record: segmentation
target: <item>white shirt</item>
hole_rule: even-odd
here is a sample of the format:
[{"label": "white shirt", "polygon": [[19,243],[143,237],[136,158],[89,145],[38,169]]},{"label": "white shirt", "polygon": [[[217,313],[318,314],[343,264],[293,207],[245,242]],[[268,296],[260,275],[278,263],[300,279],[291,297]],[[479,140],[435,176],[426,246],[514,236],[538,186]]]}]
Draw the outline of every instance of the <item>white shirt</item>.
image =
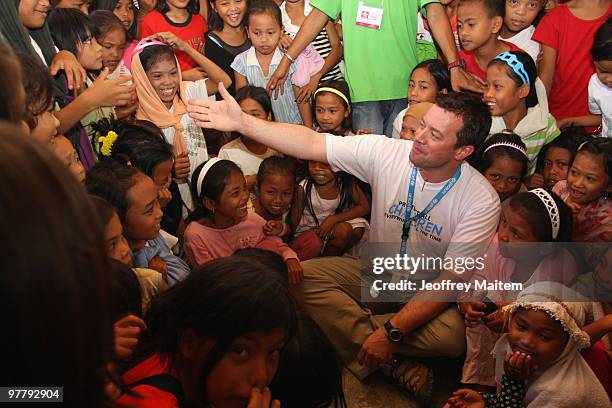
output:
[{"label": "white shirt", "polygon": [[[408,159],[414,142],[367,135],[346,138],[326,135],[327,159],[334,171],[345,171],[370,184],[372,189],[371,229],[369,243],[392,243],[394,254],[398,254],[404,220],[409,180],[414,165]],[[453,258],[482,256],[494,234],[499,221],[500,205],[497,193],[479,172],[464,162],[461,166],[461,177],[436,206],[417,225],[413,224],[410,231],[407,254],[415,256],[425,255]],[[415,211],[422,211],[446,182],[436,183],[426,183],[419,173],[417,177],[412,216],[416,215]],[[478,243],[478,245],[466,245],[466,243]]]},{"label": "white shirt", "polygon": [[535,31],[535,27],[532,25],[529,26],[515,35],[509,38],[498,37],[499,39],[513,44],[520,48],[532,57],[532,58],[536,63],[541,46],[541,44],[531,39]]},{"label": "white shirt", "polygon": [[245,176],[253,175],[257,175],[261,162],[266,158],[280,155],[276,151],[270,148],[267,148],[266,152],[260,155],[251,152],[244,144],[240,138],[237,138],[224,145],[219,151],[218,158],[230,160],[237,164],[240,168]]},{"label": "white shirt", "polygon": [[593,74],[589,81],[588,90],[588,96],[589,109],[592,114],[602,115],[602,131],[601,136],[604,137],[612,138],[612,89],[600,81],[596,74]]}]

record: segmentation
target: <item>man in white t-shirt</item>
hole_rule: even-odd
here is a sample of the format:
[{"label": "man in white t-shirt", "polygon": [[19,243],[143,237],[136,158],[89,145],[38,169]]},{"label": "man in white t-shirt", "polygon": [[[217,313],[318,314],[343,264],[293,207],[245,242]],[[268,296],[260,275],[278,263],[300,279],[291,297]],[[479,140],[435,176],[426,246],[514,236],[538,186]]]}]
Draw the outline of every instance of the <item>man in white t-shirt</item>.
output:
[{"label": "man in white t-shirt", "polygon": [[[290,156],[330,163],[334,171],[344,170],[369,183],[372,188],[371,243],[390,243],[397,255],[404,224],[409,183],[415,169],[416,178],[411,218],[428,207],[432,199],[454,178],[456,182],[431,210],[411,225],[406,252],[417,256],[422,252],[450,259],[482,256],[497,227],[500,209],[498,196],[484,177],[464,161],[483,142],[489,131],[491,119],[487,106],[477,97],[460,93],[441,95],[425,116],[413,142],[366,135],[345,138],[319,134],[307,128],[287,124],[261,121],[243,114],[238,104],[223,90],[224,102],[193,101],[188,110],[200,126],[238,132]],[[364,308],[363,303],[363,285],[359,261],[349,257],[329,257],[303,262],[305,280],[296,291],[298,300],[328,336],[348,368],[360,378],[364,378],[372,371],[391,361],[393,354],[457,357],[465,351],[463,319],[452,305],[457,292],[418,291],[406,304],[385,304],[378,310]],[[442,271],[424,271],[424,280],[430,282],[463,281],[462,271],[446,269]],[[419,371],[420,383],[425,382],[427,371]]]}]

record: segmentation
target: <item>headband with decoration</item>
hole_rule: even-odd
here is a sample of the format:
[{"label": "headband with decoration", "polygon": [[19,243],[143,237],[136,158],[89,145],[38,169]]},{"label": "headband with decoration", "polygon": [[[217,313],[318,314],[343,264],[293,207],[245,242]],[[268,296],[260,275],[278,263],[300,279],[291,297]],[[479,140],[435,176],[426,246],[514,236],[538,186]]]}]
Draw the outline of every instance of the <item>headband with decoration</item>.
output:
[{"label": "headband with decoration", "polygon": [[529,192],[535,194],[542,202],[545,206],[549,216],[551,222],[552,228],[552,238],[556,239],[558,235],[560,227],[560,215],[559,210],[555,201],[551,195],[547,191],[542,188],[537,188],[529,191]]},{"label": "headband with decoration", "polygon": [[518,60],[518,58],[513,54],[509,52],[503,52],[495,57],[495,59],[500,60],[507,63],[523,82],[525,84],[530,85],[530,80],[526,70],[522,62]]},{"label": "headband with decoration", "polygon": [[345,101],[346,105],[350,107],[350,104],[346,95],[340,91],[334,88],[328,87],[320,87],[322,88],[318,88],[314,93],[314,96],[321,92],[330,92],[335,94]]},{"label": "headband with decoration", "polygon": [[493,148],[503,146],[512,148],[518,151],[528,158],[528,155],[525,148],[522,146],[518,144],[510,142],[499,142],[493,144],[489,146],[484,150],[483,155],[488,151]]},{"label": "headband with decoration", "polygon": [[158,45],[168,46],[169,45],[165,43],[156,39],[150,38],[146,38],[142,40],[135,46],[134,53],[139,54],[147,47],[149,46]]}]

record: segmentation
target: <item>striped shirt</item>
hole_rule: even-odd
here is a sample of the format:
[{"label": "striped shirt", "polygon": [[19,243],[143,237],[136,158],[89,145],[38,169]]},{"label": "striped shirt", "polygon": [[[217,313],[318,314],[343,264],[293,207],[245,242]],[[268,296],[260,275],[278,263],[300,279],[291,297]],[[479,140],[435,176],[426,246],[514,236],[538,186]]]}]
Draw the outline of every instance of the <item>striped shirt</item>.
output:
[{"label": "striped shirt", "polygon": [[[332,48],[325,27],[316,37],[313,41],[312,45],[323,59],[326,59],[331,52]],[[283,2],[280,7],[282,16],[283,28],[286,34],[294,39],[301,26],[294,25],[286,11],[285,6],[285,2]],[[321,82],[334,79],[344,79],[340,68],[340,63],[338,63],[321,78]],[[307,16],[312,9],[308,1],[306,0],[304,6],[304,15]]]},{"label": "striped shirt", "polygon": [[[250,85],[266,88],[270,78],[277,68],[284,54],[277,47],[269,68],[268,76],[265,77],[256,56],[255,48],[251,47],[250,49],[236,56],[231,66],[233,70],[246,77]],[[272,98],[272,108],[276,121],[298,124],[302,124],[302,120],[299,113],[296,99],[291,82],[291,77],[295,69],[295,63],[290,66],[290,72],[284,84],[284,95],[279,94],[277,99]]]}]

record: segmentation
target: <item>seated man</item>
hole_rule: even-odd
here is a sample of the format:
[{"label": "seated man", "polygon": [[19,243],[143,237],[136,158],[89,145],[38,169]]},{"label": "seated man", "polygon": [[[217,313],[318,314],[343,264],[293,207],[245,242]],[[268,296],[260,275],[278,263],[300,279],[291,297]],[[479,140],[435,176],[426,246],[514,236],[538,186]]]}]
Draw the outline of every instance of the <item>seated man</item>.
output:
[{"label": "seated man", "polygon": [[[222,89],[224,100],[219,102],[195,101],[189,106],[190,115],[203,127],[238,132],[288,155],[329,163],[334,171],[345,171],[370,184],[372,188],[371,243],[394,245],[394,255],[399,253],[411,256],[434,256],[444,259],[477,258],[482,256],[497,227],[500,209],[498,196],[484,177],[464,161],[484,140],[490,128],[491,118],[487,106],[476,96],[460,93],[440,95],[436,103],[426,114],[413,142],[369,135],[341,138],[317,133],[307,128],[283,123],[265,122],[243,114],[236,102]],[[456,357],[464,353],[465,339],[463,321],[453,304],[456,294],[451,284],[445,291],[419,290],[424,282],[461,282],[469,278],[469,273],[449,268],[441,270],[417,270],[416,290],[404,294],[401,304],[386,304],[395,314],[376,314],[380,305],[370,310],[362,293],[370,293],[371,282],[362,280],[360,261],[349,257],[313,259],[303,263],[305,280],[295,291],[299,301],[326,334],[349,369],[361,379],[380,367],[392,361],[393,354],[412,356],[441,356]],[[427,370],[412,370],[417,366],[409,362],[392,370],[405,386],[417,391],[428,377]],[[419,373],[419,384],[411,386],[413,371]]]}]

